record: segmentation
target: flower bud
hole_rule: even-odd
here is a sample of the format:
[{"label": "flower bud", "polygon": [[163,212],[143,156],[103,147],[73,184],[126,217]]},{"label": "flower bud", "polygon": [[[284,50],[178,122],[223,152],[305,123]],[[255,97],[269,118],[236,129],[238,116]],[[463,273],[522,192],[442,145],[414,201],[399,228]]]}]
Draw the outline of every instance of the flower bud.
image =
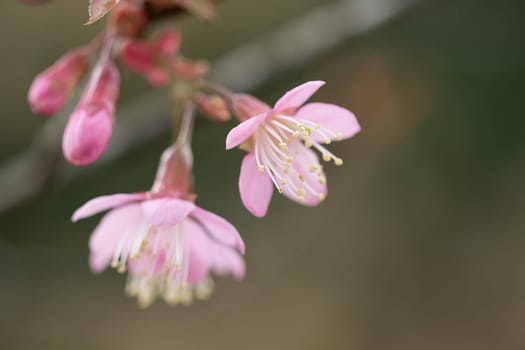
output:
[{"label": "flower bud", "polygon": [[235,116],[240,122],[245,121],[257,115],[267,112],[271,110],[269,106],[263,102],[256,98],[250,95],[246,94],[238,94],[234,96],[233,103],[233,107]]},{"label": "flower bud", "polygon": [[119,55],[120,59],[124,66],[138,74],[143,76],[150,84],[157,87],[166,85],[170,80],[169,71],[170,65],[169,63],[179,50],[182,39],[180,33],[176,31],[166,31],[151,41],[147,41],[129,40],[121,45]]},{"label": "flower bud", "polygon": [[102,155],[106,148],[112,133],[113,123],[113,114],[111,109],[107,105],[87,104],[76,110],[71,116],[65,130],[63,140],[63,151],[67,160],[74,165],[79,166],[84,166],[92,164]]},{"label": "flower bud", "polygon": [[166,85],[169,80],[168,72],[162,67],[158,65],[155,55],[148,44],[137,41],[128,41],[122,45],[120,52],[120,59],[124,66],[129,69],[142,76],[152,85],[158,87]]},{"label": "flower bud", "polygon": [[136,37],[144,30],[147,20],[146,16],[141,7],[137,4],[122,2],[117,6],[111,14],[110,21],[110,25],[120,37]]},{"label": "flower bud", "polygon": [[113,63],[109,62],[103,66],[98,67],[93,73],[90,81],[81,99],[79,104],[71,116],[65,129],[63,140],[63,151],[66,158],[69,162],[77,166],[85,166],[94,163],[104,152],[109,142],[112,132],[114,121],[115,102],[118,96],[119,82],[119,74],[117,69]]},{"label": "flower bud", "polygon": [[226,101],[222,98],[216,95],[206,95],[201,93],[197,93],[194,97],[194,100],[200,108],[203,114],[211,120],[220,123],[228,121],[231,117],[229,107]]},{"label": "flower bud", "polygon": [[89,67],[89,51],[83,47],[69,52],[60,58],[56,63],[40,74],[35,78],[29,90],[28,97],[28,101],[33,112],[37,114],[48,116],[54,115],[62,109],[74,89],[85,74]]},{"label": "flower bud", "polygon": [[190,149],[188,145],[173,145],[165,150],[162,156],[156,176],[154,184],[151,191],[156,194],[165,194],[175,195],[189,200],[193,200],[192,189],[192,183],[193,157]]},{"label": "flower bud", "polygon": [[209,64],[205,61],[193,61],[182,57],[178,57],[173,63],[173,69],[176,75],[183,79],[188,80],[194,80],[203,77],[209,70]]}]

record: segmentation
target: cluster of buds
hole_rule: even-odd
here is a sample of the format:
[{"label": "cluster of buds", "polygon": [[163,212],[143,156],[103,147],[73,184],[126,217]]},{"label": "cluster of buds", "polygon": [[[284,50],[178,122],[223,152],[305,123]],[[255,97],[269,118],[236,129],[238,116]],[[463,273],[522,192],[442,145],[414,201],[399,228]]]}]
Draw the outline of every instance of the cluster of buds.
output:
[{"label": "cluster of buds", "polygon": [[303,206],[317,206],[327,197],[326,176],[319,157],[338,166],[344,162],[325,147],[332,142],[351,138],[361,129],[353,113],[343,107],[324,103],[305,103],[325,82],[311,81],[300,85],[284,94],[272,107],[251,95],[231,92],[225,87],[208,82],[205,77],[208,70],[207,62],[190,60],[181,55],[182,33],[171,28],[149,38],[143,38],[144,30],[154,17],[185,9],[209,20],[215,16],[214,8],[209,0],[90,0],[90,24],[110,13],[105,31],[88,45],[68,52],[52,66],[35,78],[28,95],[30,106],[35,113],[50,116],[61,111],[85,76],[89,77],[64,131],[63,148],[65,158],[74,166],[86,166],[97,161],[108,145],[115,122],[115,114],[120,85],[120,70],[129,70],[139,75],[155,88],[171,86],[173,90],[175,140],[163,153],[152,189],[146,192],[102,196],[89,201],[74,213],[71,220],[75,221],[109,210],[92,234],[90,241],[90,266],[94,272],[101,272],[109,265],[121,273],[128,273],[127,293],[138,298],[139,305],[145,307],[160,297],[170,304],[189,304],[195,298],[207,298],[213,289],[212,275],[231,275],[240,280],[245,274],[244,243],[236,228],[223,218],[197,206],[193,185],[191,138],[197,109],[210,120],[217,123],[227,122],[233,117],[239,122],[226,137],[226,149],[239,148],[247,152],[240,167],[239,186],[240,197],[247,210],[257,217],[265,217],[275,190]]}]

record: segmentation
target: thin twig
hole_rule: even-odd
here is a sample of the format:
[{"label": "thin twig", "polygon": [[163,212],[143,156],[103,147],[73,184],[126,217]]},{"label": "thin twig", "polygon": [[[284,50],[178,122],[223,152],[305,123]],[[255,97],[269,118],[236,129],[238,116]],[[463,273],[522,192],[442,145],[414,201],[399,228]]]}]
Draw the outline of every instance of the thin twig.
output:
[{"label": "thin twig", "polygon": [[[305,64],[341,45],[357,35],[376,28],[383,23],[395,17],[421,1],[417,0],[340,0],[319,7],[299,18],[288,22],[285,26],[226,55],[214,63],[211,80],[218,82],[236,91],[252,91],[280,73]],[[65,124],[66,114],[54,118],[38,133],[31,147],[26,151],[5,162],[0,168],[0,214],[20,204],[41,192],[47,184],[54,181],[63,182],[81,173],[83,169],[75,169],[61,160],[61,134]],[[116,130],[107,153],[98,161],[96,167],[117,158],[133,147],[150,141],[169,127],[170,98],[165,94],[156,92],[134,100],[119,108]]]}]

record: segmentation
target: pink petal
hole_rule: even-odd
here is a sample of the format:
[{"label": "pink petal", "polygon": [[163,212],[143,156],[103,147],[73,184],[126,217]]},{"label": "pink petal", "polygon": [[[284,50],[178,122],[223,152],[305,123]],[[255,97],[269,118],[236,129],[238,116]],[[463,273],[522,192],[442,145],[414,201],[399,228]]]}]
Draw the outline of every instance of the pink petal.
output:
[{"label": "pink petal", "polygon": [[249,153],[244,158],[241,167],[239,182],[240,195],[244,205],[251,213],[257,217],[264,217],[267,212],[273,192],[273,184],[267,174],[259,172],[254,153]]},{"label": "pink petal", "polygon": [[221,276],[231,274],[238,280],[243,279],[245,274],[245,264],[243,258],[235,251],[227,247],[221,246],[217,244],[213,244],[214,248],[212,259],[213,259],[212,266],[214,273]]},{"label": "pink petal", "polygon": [[142,208],[144,216],[151,225],[158,226],[168,225],[172,226],[178,223],[187,216],[191,211],[195,209],[195,204],[191,202],[174,198],[161,198],[157,199],[153,199],[142,202]]},{"label": "pink petal", "polygon": [[143,219],[141,212],[141,208],[139,204],[131,204],[111,211],[103,217],[101,221],[94,231],[90,238],[89,244],[90,248],[90,263],[91,269],[95,272],[101,272],[108,264],[113,257],[121,239],[127,235],[132,234],[141,227]]},{"label": "pink petal", "polygon": [[96,214],[103,211],[126,204],[133,201],[138,201],[142,200],[146,197],[146,193],[135,193],[133,194],[118,194],[102,196],[92,199],[76,210],[72,217],[72,221],[75,222],[79,220]]},{"label": "pink petal", "polygon": [[[297,193],[290,190],[291,186],[283,186],[283,194],[292,200],[297,202],[302,205],[309,206],[315,206],[321,203],[320,195],[322,198],[326,197],[327,191],[326,182],[320,184],[319,177],[320,172],[324,180],[325,178],[324,172],[322,171],[317,154],[304,146],[301,142],[296,141],[289,144],[288,151],[293,158],[291,165],[295,173],[302,176],[303,181],[300,181],[297,175],[288,177],[288,182],[298,188],[304,188],[305,190],[304,201],[300,201]],[[308,187],[315,191],[313,195],[308,189]],[[314,166],[317,170],[313,172],[311,170]]]},{"label": "pink petal", "polygon": [[231,130],[227,136],[226,143],[226,149],[228,150],[233,148],[239,145],[250,137],[257,129],[260,125],[262,123],[266,120],[270,113],[264,113],[253,117],[241,123]]},{"label": "pink petal", "polygon": [[229,246],[236,247],[243,255],[245,252],[245,245],[237,229],[225,219],[213,213],[200,208],[196,207],[191,215],[200,221],[210,235],[217,240]]},{"label": "pink petal", "polygon": [[[337,105],[321,103],[310,103],[299,109],[296,115],[297,118],[309,120],[323,127],[341,135],[343,139],[351,138],[361,130],[360,126],[354,114],[348,110]],[[316,141],[322,141],[323,137],[314,131],[311,136]],[[332,135],[327,135],[332,140],[337,139]]]},{"label": "pink petal", "polygon": [[289,110],[295,112],[295,110],[301,106],[321,87],[326,83],[323,81],[310,81],[299,86],[289,91],[282,97],[277,101],[275,105],[273,110],[276,112],[287,111]]},{"label": "pink petal", "polygon": [[189,267],[188,276],[188,282],[191,286],[195,286],[202,282],[208,275],[211,265],[211,254],[213,254],[210,240],[200,226],[191,220],[184,220],[183,222],[186,238],[188,241]]}]

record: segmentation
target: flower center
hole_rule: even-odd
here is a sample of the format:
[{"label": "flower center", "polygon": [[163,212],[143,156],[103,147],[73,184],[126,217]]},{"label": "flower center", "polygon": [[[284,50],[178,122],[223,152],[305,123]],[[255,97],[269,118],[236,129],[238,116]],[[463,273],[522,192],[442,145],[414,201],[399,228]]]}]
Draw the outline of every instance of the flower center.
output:
[{"label": "flower center", "polygon": [[[321,201],[324,199],[325,194],[316,189],[310,181],[304,179],[313,175],[317,176],[316,181],[323,186],[326,182],[322,167],[313,153],[299,149],[303,147],[317,149],[321,154],[323,160],[328,162],[333,160],[336,165],[342,165],[343,161],[325,148],[322,144],[330,144],[332,139],[338,140],[342,139],[342,135],[332,130],[323,127],[315,122],[299,118],[294,118],[279,114],[271,117],[260,126],[255,135],[254,151],[257,164],[260,172],[266,172],[280,193],[282,193],[287,189],[296,195],[298,200],[304,202],[306,193],[315,196]],[[290,151],[296,148],[296,152]],[[321,139],[322,143],[317,140]]]}]

